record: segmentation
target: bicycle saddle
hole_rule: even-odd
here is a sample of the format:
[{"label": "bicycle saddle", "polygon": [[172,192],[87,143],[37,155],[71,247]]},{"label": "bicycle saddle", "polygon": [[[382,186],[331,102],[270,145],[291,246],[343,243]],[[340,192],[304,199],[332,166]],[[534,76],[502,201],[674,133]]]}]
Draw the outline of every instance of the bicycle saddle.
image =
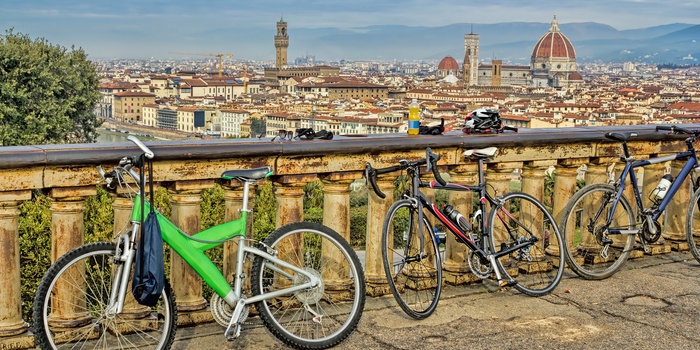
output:
[{"label": "bicycle saddle", "polygon": [[494,156],[498,149],[497,147],[487,147],[489,148],[467,150],[463,152],[463,156],[466,157],[476,156],[477,157],[490,157]]},{"label": "bicycle saddle", "polygon": [[635,132],[624,132],[620,133],[614,132],[610,132],[603,134],[606,138],[623,142],[626,142],[629,138],[638,136],[639,135]]},{"label": "bicycle saddle", "polygon": [[262,179],[266,177],[272,173],[272,169],[269,165],[264,167],[250,169],[246,169],[228,170],[223,172],[221,176],[224,179],[230,180],[231,179],[239,179],[243,181],[257,181]]}]

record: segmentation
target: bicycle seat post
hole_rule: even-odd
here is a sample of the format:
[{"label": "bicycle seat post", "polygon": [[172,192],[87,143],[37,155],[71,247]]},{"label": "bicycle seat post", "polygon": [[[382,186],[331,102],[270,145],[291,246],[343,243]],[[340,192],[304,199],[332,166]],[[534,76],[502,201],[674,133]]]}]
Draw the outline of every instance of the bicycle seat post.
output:
[{"label": "bicycle seat post", "polygon": [[626,160],[630,159],[630,155],[629,148],[626,142],[627,141],[622,141],[624,156],[625,160]]},{"label": "bicycle seat post", "polygon": [[249,212],[248,206],[248,202],[249,194],[251,183],[245,180],[244,185],[243,196],[242,201],[242,205],[240,211],[244,211]]}]

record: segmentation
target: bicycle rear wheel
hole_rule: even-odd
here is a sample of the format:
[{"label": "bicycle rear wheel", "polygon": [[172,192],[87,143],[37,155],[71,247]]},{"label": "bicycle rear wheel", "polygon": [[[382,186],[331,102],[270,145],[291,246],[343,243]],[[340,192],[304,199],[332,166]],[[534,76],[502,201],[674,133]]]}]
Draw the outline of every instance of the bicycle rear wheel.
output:
[{"label": "bicycle rear wheel", "polygon": [[128,294],[131,304],[127,302],[122,313],[116,315],[108,309],[112,282],[118,265],[113,262],[117,244],[108,242],[85,244],[67,253],[56,261],[48,270],[38,286],[33,305],[34,331],[37,346],[43,349],[84,349],[88,348],[113,349],[169,349],[172,344],[176,329],[176,313],[175,300],[167,280],[158,304],[153,307],[140,306]]},{"label": "bicycle rear wheel", "polygon": [[700,188],[692,196],[687,210],[686,223],[686,237],[689,244],[689,249],[697,261],[700,262]]},{"label": "bicycle rear wheel", "polygon": [[423,222],[423,247],[419,246],[421,242],[419,235],[418,212],[410,200],[399,200],[391,206],[384,221],[382,235],[382,256],[384,269],[392,294],[401,308],[410,316],[416,319],[424,319],[433,313],[437,306],[442,288],[442,274],[439,250],[431,225],[425,216]]},{"label": "bicycle rear wheel", "polygon": [[[277,253],[277,258],[303,269],[321,279],[321,283],[315,287],[288,293],[256,303],[256,307],[265,326],[279,339],[291,346],[306,349],[321,349],[335,346],[347,338],[356,327],[362,314],[365,301],[364,274],[357,255],[344,238],[328,227],[313,222],[300,222],[283,226],[274,231],[265,239],[264,244]],[[256,255],[251,272],[252,292],[254,296],[274,292],[307,282],[307,278]]]},{"label": "bicycle rear wheel", "polygon": [[522,293],[532,296],[540,296],[548,294],[557,286],[561,279],[565,265],[564,260],[560,255],[563,249],[562,239],[554,219],[541,202],[527,194],[519,192],[512,192],[502,196],[502,204],[492,208],[489,219],[489,233],[492,252],[497,253],[527,242],[532,242],[496,260],[499,270],[517,281],[514,287]]},{"label": "bicycle rear wheel", "polygon": [[611,224],[606,228],[606,222],[613,209],[616,191],[614,186],[607,184],[590,184],[581,189],[572,197],[563,211],[560,225],[560,229],[565,239],[565,251],[567,261],[571,269],[580,276],[587,279],[604,279],[615,273],[628,258],[633,248],[635,234],[611,234],[609,229],[619,229],[632,230],[635,226],[635,212],[626,197],[621,196],[619,203],[615,206]]}]

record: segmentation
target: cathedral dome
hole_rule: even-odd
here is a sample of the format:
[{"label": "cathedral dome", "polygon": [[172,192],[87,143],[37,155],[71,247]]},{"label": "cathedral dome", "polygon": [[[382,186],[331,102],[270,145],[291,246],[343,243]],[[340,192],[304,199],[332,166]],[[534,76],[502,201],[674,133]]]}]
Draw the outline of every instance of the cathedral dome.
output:
[{"label": "cathedral dome", "polygon": [[575,60],[576,56],[574,48],[570,41],[565,35],[560,32],[557,21],[555,16],[552,22],[552,25],[548,33],[542,36],[535,46],[532,53],[532,58],[571,58]]},{"label": "cathedral dome", "polygon": [[456,60],[452,57],[451,56],[447,56],[441,60],[438,66],[438,70],[449,71],[459,71],[459,65]]},{"label": "cathedral dome", "polygon": [[576,72],[569,73],[568,80],[573,81],[579,81],[583,80],[583,78],[580,73]]}]

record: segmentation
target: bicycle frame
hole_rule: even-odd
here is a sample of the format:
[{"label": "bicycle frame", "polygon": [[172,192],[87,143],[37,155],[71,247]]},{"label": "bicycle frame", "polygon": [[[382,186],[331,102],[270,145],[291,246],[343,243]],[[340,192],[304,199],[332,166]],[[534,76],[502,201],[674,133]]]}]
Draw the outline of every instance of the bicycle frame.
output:
[{"label": "bicycle frame", "polygon": [[[246,245],[246,231],[248,216],[248,196],[251,183],[245,181],[244,188],[243,201],[240,218],[212,227],[191,236],[184,233],[166,218],[155,210],[160,227],[163,240],[192,267],[215,292],[228,304],[233,307],[243,301],[244,305],[250,304],[308,288],[317,286],[320,282],[319,278],[300,268],[279,259],[275,256],[257,248]],[[306,283],[243,299],[242,291],[244,278],[243,265],[246,253],[257,255],[279,266],[268,266],[274,271],[291,278],[291,274],[283,269],[287,269],[304,276],[309,279]],[[127,232],[119,236],[120,243],[126,243],[128,231],[131,231],[130,243],[119,259],[125,262],[117,271],[119,282],[114,285],[110,300],[116,313],[121,313],[129,282],[129,273],[124,273],[123,266],[131,266],[135,253],[134,244],[140,225],[142,213],[140,195],[135,196],[131,217],[131,224]],[[238,249],[233,289],[229,284],[224,276],[204,252],[209,249],[218,246],[231,239],[237,239]],[[147,200],[144,205],[143,212],[150,212],[150,207]],[[119,244],[118,248],[127,246]]]},{"label": "bicycle frame", "polygon": [[[637,183],[637,178],[633,169],[663,162],[682,159],[688,159],[676,178],[672,183],[668,191],[655,212],[651,213],[650,218],[656,221],[661,216],[673,197],[692,170],[700,165],[697,160],[694,150],[688,150],[672,155],[660,157],[652,158],[648,160],[631,161],[627,161],[625,166],[619,179],[621,180],[629,178],[633,188],[637,208],[644,209],[641,192]],[[620,181],[618,190],[614,200],[612,209],[608,215],[607,226],[612,222],[615,211],[621,197],[626,187],[624,181]],[[620,234],[627,233],[632,233],[627,230],[610,230],[610,233],[616,233]],[[650,215],[650,214],[642,212],[643,215]],[[652,231],[655,228],[651,227]],[[596,217],[600,214],[599,212]]]},{"label": "bicycle frame", "polygon": [[[484,159],[478,158],[479,169],[478,174],[479,184],[474,186],[449,183],[442,185],[437,182],[424,182],[420,180],[419,175],[415,172],[412,173],[413,179],[413,198],[418,198],[417,205],[418,208],[419,232],[423,232],[423,208],[425,208],[452,232],[458,239],[470,249],[483,257],[494,260],[528,246],[532,244],[530,240],[520,243],[498,252],[489,252],[485,240],[482,240],[480,247],[469,237],[468,233],[463,231],[441,212],[419,189],[421,187],[427,187],[435,189],[442,189],[450,191],[468,191],[478,193],[480,197],[479,204],[482,213],[486,213],[486,203],[488,203],[494,208],[499,206],[498,200],[490,196],[486,190],[484,175],[482,170]],[[481,219],[481,225],[478,229],[485,237],[488,229],[488,221]],[[424,245],[423,236],[419,235],[422,252]],[[504,210],[505,214],[511,219],[516,219],[506,210]],[[504,219],[499,216],[499,219]]]}]

